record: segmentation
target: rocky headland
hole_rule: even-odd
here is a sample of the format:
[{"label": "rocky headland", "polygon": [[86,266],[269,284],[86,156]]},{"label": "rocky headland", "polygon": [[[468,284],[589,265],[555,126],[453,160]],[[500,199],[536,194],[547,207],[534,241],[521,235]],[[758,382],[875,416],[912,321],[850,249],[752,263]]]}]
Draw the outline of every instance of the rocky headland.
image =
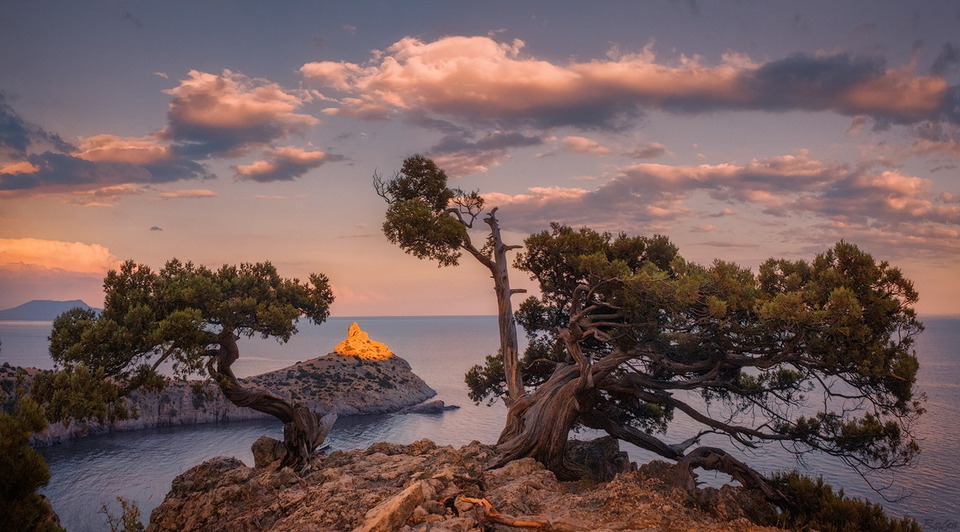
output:
[{"label": "rocky headland", "polygon": [[511,462],[499,469],[490,469],[497,459],[495,447],[474,442],[458,449],[423,440],[407,445],[377,443],[364,450],[338,451],[315,458],[307,472],[299,475],[289,468],[280,468],[270,445],[254,444],[257,464],[251,468],[235,458],[216,457],[177,476],[165,500],[152,513],[148,531],[220,530],[243,531],[266,530],[278,531],[443,532],[530,530],[579,531],[771,531],[776,529],[758,526],[746,518],[761,504],[740,488],[704,489],[693,495],[668,488],[669,464],[655,461],[638,469],[618,450],[612,437],[580,446],[580,460],[593,460],[596,471],[607,471],[608,478],[561,482],[534,459],[527,458]]},{"label": "rocky headland", "polygon": [[[243,386],[263,389],[292,403],[299,403],[319,413],[334,413],[338,415],[359,415],[411,411],[436,412],[448,408],[439,401],[424,403],[436,395],[435,391],[413,372],[406,360],[392,353],[385,344],[371,340],[355,322],[350,327],[346,339],[333,349],[331,353],[284,368],[241,380]],[[104,423],[88,423],[51,424],[44,432],[34,434],[33,445],[47,445],[83,435],[159,427],[266,418],[270,416],[250,409],[237,407],[225,399],[216,384],[208,381],[171,382],[160,392],[136,392],[129,398],[138,413],[138,418]],[[15,373],[11,370],[1,377],[10,380]]]}]

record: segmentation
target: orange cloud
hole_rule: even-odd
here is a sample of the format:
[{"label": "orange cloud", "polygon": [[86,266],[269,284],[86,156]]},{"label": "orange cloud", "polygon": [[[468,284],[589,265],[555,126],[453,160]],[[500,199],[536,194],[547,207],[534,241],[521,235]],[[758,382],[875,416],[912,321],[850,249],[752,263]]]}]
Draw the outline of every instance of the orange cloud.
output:
[{"label": "orange cloud", "polygon": [[81,273],[105,274],[109,270],[118,266],[118,259],[105,247],[98,244],[88,244],[80,242],[68,242],[28,238],[0,239],[0,269],[25,267]]},{"label": "orange cloud", "polygon": [[22,174],[28,174],[38,172],[41,168],[27,161],[20,161],[8,164],[0,169],[0,174],[7,174],[11,175]]}]

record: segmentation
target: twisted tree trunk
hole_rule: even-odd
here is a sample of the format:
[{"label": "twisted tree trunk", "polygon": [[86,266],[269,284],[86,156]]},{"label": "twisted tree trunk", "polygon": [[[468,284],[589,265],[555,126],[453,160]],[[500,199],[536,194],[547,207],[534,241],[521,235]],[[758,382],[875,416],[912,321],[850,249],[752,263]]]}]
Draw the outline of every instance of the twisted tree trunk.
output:
[{"label": "twisted tree trunk", "polygon": [[783,494],[772,488],[765,478],[752,468],[734,457],[722,449],[706,446],[701,446],[691,451],[678,460],[670,480],[671,484],[686,491],[691,492],[697,487],[695,469],[700,468],[722,472],[728,474],[745,488],[760,493],[768,500],[773,501],[784,500]]},{"label": "twisted tree trunk", "polygon": [[289,466],[298,471],[302,471],[308,468],[310,458],[314,452],[325,440],[337,418],[336,414],[326,414],[321,417],[306,407],[297,404],[293,405],[284,400],[265,391],[245,388],[234,375],[231,366],[239,357],[239,349],[233,331],[225,331],[219,335],[220,348],[216,357],[216,366],[214,367],[214,357],[207,361],[207,369],[217,382],[225,397],[238,407],[247,407],[273,416],[284,423],[284,445],[287,452],[281,462],[281,467]]},{"label": "twisted tree trunk", "polygon": [[625,358],[626,354],[618,353],[610,355],[594,364],[569,364],[558,367],[546,382],[530,394],[525,395],[509,406],[507,417],[507,423],[498,440],[498,449],[501,454],[500,465],[519,458],[533,457],[563,480],[577,480],[583,475],[583,468],[566,460],[566,446],[569,434],[576,424],[583,421],[582,416],[588,415],[598,404],[598,387]]},{"label": "twisted tree trunk", "polygon": [[567,461],[565,451],[569,432],[575,424],[578,417],[587,405],[587,396],[578,390],[578,369],[574,366],[566,366],[557,370],[548,381],[531,394],[526,395],[510,404],[507,423],[498,441],[498,450],[501,456],[498,466],[522,457],[533,457],[562,480],[574,480],[583,475],[580,467]]}]

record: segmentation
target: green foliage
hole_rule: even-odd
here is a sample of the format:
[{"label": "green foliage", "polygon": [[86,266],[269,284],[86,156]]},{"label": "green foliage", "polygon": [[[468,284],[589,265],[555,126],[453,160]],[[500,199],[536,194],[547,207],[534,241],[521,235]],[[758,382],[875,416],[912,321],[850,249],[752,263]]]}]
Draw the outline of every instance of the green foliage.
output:
[{"label": "green foliage", "polygon": [[468,394],[470,399],[478,404],[487,398],[489,405],[506,393],[506,389],[502,359],[499,355],[486,355],[485,365],[475,365],[466,373],[465,381],[468,386]]},{"label": "green foliage", "polygon": [[141,521],[141,511],[135,502],[128,501],[122,497],[118,496],[117,499],[121,506],[122,514],[119,516],[114,516],[105,503],[101,508],[100,512],[106,514],[110,532],[143,532],[145,528]]},{"label": "green foliage", "polygon": [[32,433],[44,429],[47,425],[43,408],[29,395],[23,395],[20,387],[13,397],[13,409],[11,413],[0,413],[0,472],[0,514],[3,520],[3,526],[10,530],[43,531],[61,530],[54,524],[52,511],[47,502],[36,491],[49,482],[49,470],[43,457],[28,444]]},{"label": "green foliage", "polygon": [[209,348],[218,346],[221,338],[234,335],[274,337],[285,343],[297,330],[296,323],[303,316],[319,324],[325,320],[334,297],[325,276],[312,273],[309,283],[281,277],[270,262],[224,266],[216,271],[173,258],[158,272],[129,260],[117,270],[109,272],[104,281],[105,302],[102,314],[76,308],[59,316],[54,322],[50,337],[52,358],[63,371],[40,378],[35,385],[35,394],[49,404],[52,419],[117,419],[129,414],[122,410],[122,397],[137,389],[160,389],[165,381],[157,372],[162,362],[170,364],[174,376],[180,378],[203,373]]},{"label": "green foliage", "polygon": [[31,394],[44,404],[49,421],[67,424],[71,419],[82,423],[88,420],[95,419],[100,423],[137,417],[136,412],[129,409],[119,386],[107,379],[104,367],[92,369],[82,364],[76,364],[61,371],[37,373],[31,384]]},{"label": "green foliage", "polygon": [[468,193],[447,187],[447,175],[430,159],[417,154],[404,160],[402,167],[392,180],[384,182],[377,175],[375,184],[378,194],[389,203],[382,230],[388,239],[406,252],[422,259],[436,260],[439,266],[454,266],[458,264],[462,248],[470,245],[467,230],[482,210],[484,201],[476,192]]},{"label": "green foliage", "polygon": [[780,511],[776,524],[785,528],[808,530],[818,530],[824,532],[858,532],[862,531],[883,532],[921,532],[918,522],[908,518],[896,519],[886,516],[883,506],[864,500],[846,497],[842,489],[837,492],[820,477],[815,481],[794,471],[787,473],[776,473],[769,478],[771,485],[786,497],[787,501],[778,503]]},{"label": "green foliage", "polygon": [[[918,294],[900,271],[843,241],[808,262],[769,259],[756,272],[719,259],[707,267],[685,261],[667,238],[618,235],[552,224],[550,230],[529,236],[515,264],[538,282],[543,295],[524,301],[516,315],[531,341],[524,357],[524,384],[535,389],[559,367],[575,364],[563,338],[574,338],[581,352],[594,363],[612,357],[623,362],[593,382],[592,413],[620,425],[651,433],[664,431],[675,410],[682,408],[709,431],[725,433],[744,446],[792,439],[798,451],[819,450],[861,469],[887,469],[909,464],[919,449],[910,432],[911,423],[923,412],[922,397],[913,392],[918,366],[912,343],[923,328],[913,308]],[[472,399],[495,398],[504,394],[494,357],[468,373]],[[687,398],[696,393],[710,406],[704,410]]]}]

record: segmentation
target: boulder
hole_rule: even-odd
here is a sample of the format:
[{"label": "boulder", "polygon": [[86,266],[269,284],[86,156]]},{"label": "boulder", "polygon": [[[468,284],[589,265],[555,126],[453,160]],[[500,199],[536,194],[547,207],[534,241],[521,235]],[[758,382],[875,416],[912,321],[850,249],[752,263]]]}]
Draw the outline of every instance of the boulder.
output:
[{"label": "boulder", "polygon": [[446,411],[460,408],[459,406],[453,405],[446,405],[443,400],[433,400],[408,407],[398,412],[401,414],[440,414]]},{"label": "boulder", "polygon": [[424,482],[418,481],[405,488],[399,493],[389,498],[372,509],[365,514],[365,519],[362,525],[354,529],[354,532],[391,532],[399,529],[413,513],[415,509],[423,503],[425,499],[426,486]]},{"label": "boulder", "polygon": [[279,460],[286,456],[287,450],[282,441],[266,436],[260,436],[251,447],[256,469],[257,468],[265,467]]},{"label": "boulder", "polygon": [[617,474],[629,471],[635,466],[630,462],[628,454],[620,449],[618,440],[610,436],[607,436],[588,441],[572,440],[567,441],[566,456],[569,461],[584,468],[588,477],[593,480],[604,482],[610,482]]}]

